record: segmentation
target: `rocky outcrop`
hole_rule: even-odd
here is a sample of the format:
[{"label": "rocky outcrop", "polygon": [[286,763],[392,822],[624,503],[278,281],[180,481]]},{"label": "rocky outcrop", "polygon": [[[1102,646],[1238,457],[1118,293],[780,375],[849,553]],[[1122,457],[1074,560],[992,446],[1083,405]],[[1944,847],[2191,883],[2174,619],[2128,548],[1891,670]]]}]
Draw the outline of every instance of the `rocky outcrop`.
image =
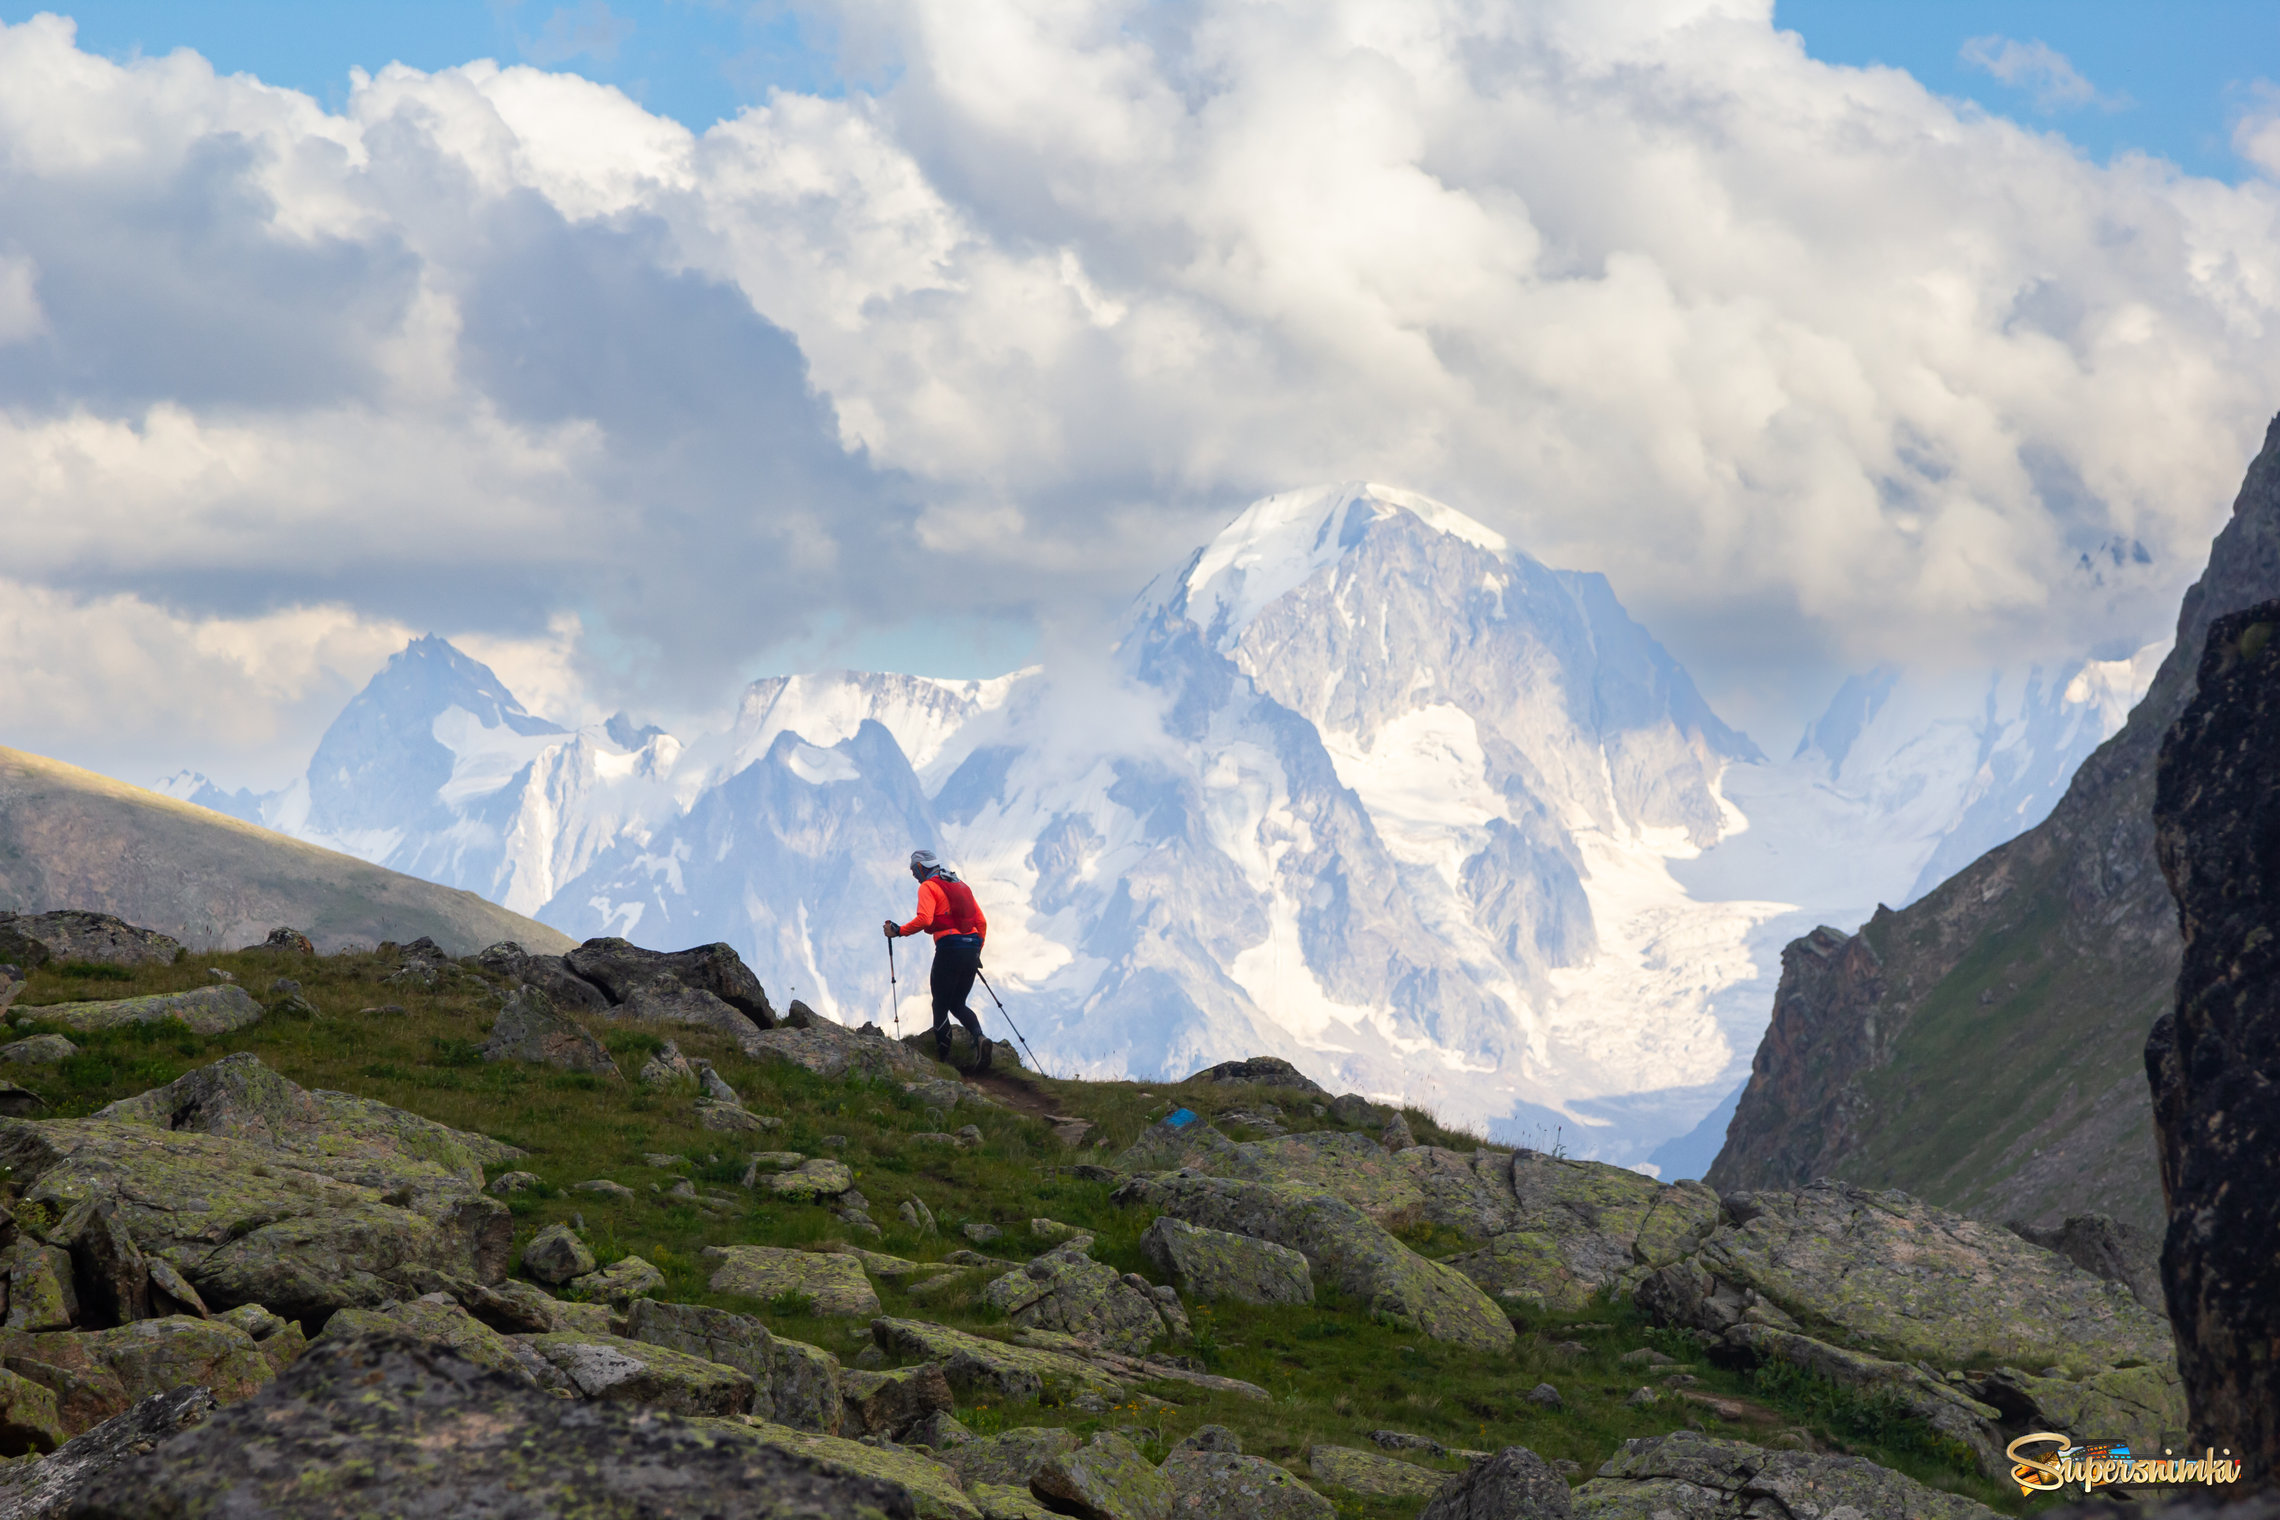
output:
[{"label": "rocky outcrop", "polygon": [[1162,1474],[1124,1437],[1104,1430],[1083,1446],[1047,1459],[1030,1481],[1031,1491],[1057,1512],[1090,1520],[1172,1520],[1172,1491]]},{"label": "rocky outcrop", "polygon": [[1575,1520],[1737,1520],[1772,1514],[1854,1520],[1995,1520],[1995,1512],[1964,1497],[1929,1488],[1904,1475],[1856,1457],[1769,1450],[1680,1430],[1667,1436],[1632,1440],[1571,1496]]},{"label": "rocky outcrop", "polygon": [[670,1348],[606,1334],[565,1331],[522,1338],[529,1349],[554,1367],[584,1399],[635,1404],[683,1415],[716,1416],[744,1415],[754,1400],[754,1381],[738,1369]]},{"label": "rocky outcrop", "polygon": [[18,1020],[55,1025],[78,1034],[174,1019],[198,1034],[214,1035],[231,1032],[260,1022],[264,1010],[241,986],[213,985],[181,992],[120,999],[30,1006],[18,1004],[11,1012]]},{"label": "rocky outcrop", "polygon": [[1316,1483],[1380,1499],[1415,1499],[1435,1496],[1448,1476],[1439,1471],[1374,1452],[1327,1443],[1317,1443],[1306,1449],[1307,1466]]},{"label": "rocky outcrop", "polygon": [[185,948],[172,937],[135,926],[110,914],[71,909],[32,914],[0,913],[0,960],[32,969],[51,960],[129,967],[172,966]]},{"label": "rocky outcrop", "polygon": [[1718,1218],[1717,1199],[1697,1183],[1662,1184],[1625,1168],[1555,1157],[1524,1149],[1511,1158],[1509,1187],[1514,1203],[1482,1248],[1450,1257],[1446,1262],[1496,1296],[1541,1309],[1579,1311],[1600,1291],[1629,1291],[1642,1277],[1694,1250]]},{"label": "rocky outcrop", "polygon": [[2036,1226],[2019,1220],[2009,1227],[2032,1243],[2054,1251],[2092,1275],[2124,1285],[2142,1307],[2166,1316],[2167,1308],[2160,1276],[2160,1236],[2102,1214],[2072,1215],[2056,1226]]},{"label": "rocky outcrop", "polygon": [[917,1320],[885,1317],[872,1321],[873,1340],[889,1355],[940,1363],[951,1386],[968,1399],[1016,1400],[1041,1398],[1065,1404],[1085,1395],[1122,1396],[1124,1384],[1084,1359],[1066,1353],[1015,1346],[951,1328]]},{"label": "rocky outcrop", "polygon": [[0,1122],[0,1157],[22,1194],[14,1210],[17,1227],[70,1258],[69,1277],[87,1279],[89,1307],[117,1314],[129,1251],[165,1263],[212,1310],[256,1302],[293,1319],[401,1298],[407,1275],[436,1271],[479,1282],[497,1282],[507,1271],[513,1224],[505,1206],[481,1193],[483,1157],[519,1152],[366,1099],[305,1091],[241,1054],[81,1120]]},{"label": "rocky outcrop", "polygon": [[1000,1275],[984,1289],[982,1299],[1019,1327],[1077,1335],[1112,1350],[1138,1356],[1164,1335],[1165,1326],[1153,1297],[1110,1266],[1092,1260],[1079,1245],[1067,1245],[1039,1256],[1020,1269]]},{"label": "rocky outcrop", "polygon": [[88,1520],[137,1520],[241,1510],[283,1520],[316,1520],[349,1510],[404,1515],[556,1515],[587,1520],[697,1520],[698,1516],[763,1513],[785,1520],[911,1520],[915,1513],[904,1494],[875,1481],[833,1473],[772,1448],[741,1428],[691,1423],[643,1410],[534,1392],[437,1347],[375,1337],[317,1346],[261,1396],[220,1412],[141,1459],[97,1478],[74,1511]]},{"label": "rocky outcrop", "polygon": [[2168,1214],[2162,1269],[2191,1411],[2192,1441],[2230,1447],[2265,1486],[2280,1472],[2280,1288],[2280,1214],[2272,1205],[2280,1169],[2280,1099],[2273,1082],[2280,1063],[2280,949],[2273,926],[2280,903],[2280,821],[2280,700],[2273,694],[2280,663],[2280,601],[2215,620],[2198,668],[2198,692],[2161,749],[2156,811],[2161,865],[2175,898],[2184,945],[2173,1010],[2157,1022],[2145,1046]]},{"label": "rocky outcrop", "polygon": [[815,1315],[875,1316],[882,1306],[858,1258],[849,1255],[754,1246],[706,1247],[703,1257],[715,1265],[709,1284],[712,1292],[734,1294],[761,1300],[792,1296],[808,1300]]},{"label": "rocky outcrop", "polygon": [[983,1512],[961,1485],[955,1473],[946,1466],[916,1452],[892,1445],[872,1445],[761,1422],[748,1426],[749,1436],[771,1447],[813,1465],[818,1471],[881,1484],[899,1495],[920,1520],[987,1520]]},{"label": "rocky outcrop", "polygon": [[872,1024],[852,1030],[819,1016],[811,1016],[799,1026],[788,1025],[766,1031],[742,1042],[744,1053],[756,1059],[783,1062],[831,1079],[854,1075],[903,1082],[934,1079],[940,1069],[920,1053],[888,1038]]},{"label": "rocky outcrop", "polygon": [[472,959],[474,965],[498,980],[506,990],[526,985],[538,987],[560,1011],[575,1013],[600,1013],[608,1008],[609,1000],[600,987],[571,971],[562,955],[534,954],[510,940],[488,946]]},{"label": "rocky outcrop", "polygon": [[1184,1520],[1334,1520],[1337,1507],[1280,1465],[1240,1453],[1190,1450],[1171,1453],[1159,1469],[1170,1491],[1172,1514]]},{"label": "rocky outcrop", "polygon": [[755,1391],[750,1412],[754,1417],[785,1426],[828,1434],[838,1432],[841,1416],[840,1363],[829,1351],[775,1336],[757,1319],[712,1307],[641,1300],[629,1306],[625,1336],[734,1368],[753,1380]]},{"label": "rocky outcrop", "polygon": [[1191,1083],[1239,1084],[1286,1088],[1327,1104],[1332,1098],[1328,1091],[1296,1069],[1289,1061],[1274,1057],[1252,1057],[1242,1060],[1223,1062],[1196,1072],[1186,1080]]},{"label": "rocky outcrop", "polygon": [[489,1038],[480,1053],[486,1061],[517,1060],[619,1080],[622,1075],[600,1041],[578,1024],[556,1012],[547,994],[527,983],[509,995],[496,1018]]},{"label": "rocky outcrop", "polygon": [[2140,1057],[2148,1028],[2170,1005],[2182,954],[2176,915],[2155,856],[2156,760],[2163,736],[2192,700],[2203,649],[2215,620],[2280,596],[2280,419],[2276,419],[2178,619],[2176,642],[2126,726],[2081,766],[2052,815],[1898,912],[1882,909],[1850,940],[1823,930],[1790,948],[1773,1016],[1720,1154],[1706,1178],[1718,1191],[1794,1187],[1824,1176],[1901,1189],[1954,1209],[2046,1227],[2093,1209],[2151,1231],[2166,1221]]},{"label": "rocky outcrop", "polygon": [[1830,1182],[1792,1193],[1733,1194],[1698,1251],[1655,1272],[1637,1286],[1638,1303],[1662,1323],[1694,1330],[1741,1358],[1783,1360],[1832,1381],[1889,1397],[1971,1453],[1992,1477],[2004,1472],[2001,1450],[2008,1435],[2032,1429],[2095,1428],[2152,1448],[2182,1437],[2184,1408],[2167,1325],[2117,1284],[2095,1277],[2012,1233],[1893,1192],[1874,1193]]},{"label": "rocky outcrop", "polygon": [[604,937],[586,941],[562,957],[567,970],[599,988],[623,1016],[703,1025],[741,1036],[774,1027],[778,1020],[759,981],[729,945],[717,943],[674,952],[648,951],[621,939]]},{"label": "rocky outcrop", "polygon": [[1349,1201],[1317,1188],[1250,1182],[1183,1172],[1132,1179],[1116,1192],[1117,1201],[1150,1205],[1191,1224],[1272,1241],[1303,1253],[1317,1282],[1331,1282],[1369,1306],[1372,1313],[1409,1326],[1432,1338],[1492,1351],[1507,1349],[1515,1338],[1511,1323],[1469,1278],[1447,1266],[1418,1256]]},{"label": "rocky outcrop", "polygon": [[1141,1239],[1142,1252],[1189,1298],[1201,1301],[1230,1301],[1257,1304],[1303,1304],[1313,1302],[1313,1285],[1307,1258],[1298,1251],[1270,1242],[1219,1230],[1201,1228],[1166,1214],[1151,1222]]}]

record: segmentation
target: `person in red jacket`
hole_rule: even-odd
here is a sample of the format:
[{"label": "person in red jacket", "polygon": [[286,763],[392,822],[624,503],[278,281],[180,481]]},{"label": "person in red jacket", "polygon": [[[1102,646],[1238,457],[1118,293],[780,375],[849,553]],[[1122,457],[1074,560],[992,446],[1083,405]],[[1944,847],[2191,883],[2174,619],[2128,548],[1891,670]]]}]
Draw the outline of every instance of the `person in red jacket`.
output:
[{"label": "person in red jacket", "polygon": [[990,1069],[990,1047],[967,1000],[981,967],[981,955],[988,924],[971,890],[929,850],[915,850],[910,858],[910,872],[919,882],[917,914],[907,925],[884,920],[884,934],[891,939],[930,931],[935,939],[935,954],[930,976],[934,1033],[939,1061],[949,1062],[951,1051],[951,1019],[953,1015],[972,1033],[978,1055],[975,1071]]}]

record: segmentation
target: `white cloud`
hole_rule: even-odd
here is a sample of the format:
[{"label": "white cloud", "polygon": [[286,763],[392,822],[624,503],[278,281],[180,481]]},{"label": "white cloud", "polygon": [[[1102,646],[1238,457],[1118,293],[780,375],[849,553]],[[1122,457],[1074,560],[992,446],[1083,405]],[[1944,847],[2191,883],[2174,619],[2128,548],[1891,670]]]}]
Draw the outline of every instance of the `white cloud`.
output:
[{"label": "white cloud", "polygon": [[[773,644],[915,616],[1100,617],[1251,496],[1322,477],[1398,481],[1454,502],[1540,556],[1608,572],[1628,605],[1680,647],[1715,696],[1811,704],[1814,662],[1937,662],[2142,643],[2170,620],[2280,389],[2280,188],[2197,180],[2142,157],[2094,165],[2059,138],[1949,105],[1900,72],[1817,64],[1759,0],[1626,6],[1358,0],[1313,7],[849,0],[839,29],[890,84],[839,100],[784,94],[698,136],[587,80],[489,63],[360,77],[340,115],[181,54],[120,65],[79,52],[54,17],[0,30],[0,194],[14,210],[1,279],[0,495],[12,504],[7,572],[40,607],[161,606],[188,628],[332,606],[365,627],[440,631],[524,652],[533,679],[646,711],[706,698]],[[1983,65],[2061,102],[2077,76],[1995,40]],[[132,661],[105,666],[115,708],[141,702]],[[32,708],[25,732],[59,746],[81,730]],[[2267,168],[2264,117],[2248,117],[2239,148]]]},{"label": "white cloud", "polygon": [[2007,86],[2031,92],[2036,110],[2046,114],[2095,104],[2111,110],[2128,106],[2127,98],[2103,95],[2064,55],[2038,39],[2024,42],[1994,34],[1967,39],[1958,53],[1964,63],[1988,73]]}]

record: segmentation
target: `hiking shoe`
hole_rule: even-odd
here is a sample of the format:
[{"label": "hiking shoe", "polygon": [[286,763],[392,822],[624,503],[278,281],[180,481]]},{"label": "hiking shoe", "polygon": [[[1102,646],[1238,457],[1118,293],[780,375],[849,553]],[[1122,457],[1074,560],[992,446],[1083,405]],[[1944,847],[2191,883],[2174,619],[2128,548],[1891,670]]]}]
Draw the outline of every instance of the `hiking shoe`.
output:
[{"label": "hiking shoe", "polygon": [[992,1060],[991,1042],[985,1039],[977,1041],[978,1057],[972,1069],[978,1073],[986,1073],[991,1070]]}]

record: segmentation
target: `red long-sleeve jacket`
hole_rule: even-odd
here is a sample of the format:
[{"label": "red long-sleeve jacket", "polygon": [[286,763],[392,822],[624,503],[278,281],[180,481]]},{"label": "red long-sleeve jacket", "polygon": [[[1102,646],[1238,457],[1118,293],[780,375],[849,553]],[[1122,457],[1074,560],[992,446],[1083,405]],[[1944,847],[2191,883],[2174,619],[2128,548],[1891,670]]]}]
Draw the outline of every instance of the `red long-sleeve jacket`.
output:
[{"label": "red long-sleeve jacket", "polygon": [[900,927],[899,933],[906,936],[928,931],[938,937],[950,934],[977,934],[986,938],[987,922],[969,887],[960,880],[932,877],[919,884],[917,917]]}]

